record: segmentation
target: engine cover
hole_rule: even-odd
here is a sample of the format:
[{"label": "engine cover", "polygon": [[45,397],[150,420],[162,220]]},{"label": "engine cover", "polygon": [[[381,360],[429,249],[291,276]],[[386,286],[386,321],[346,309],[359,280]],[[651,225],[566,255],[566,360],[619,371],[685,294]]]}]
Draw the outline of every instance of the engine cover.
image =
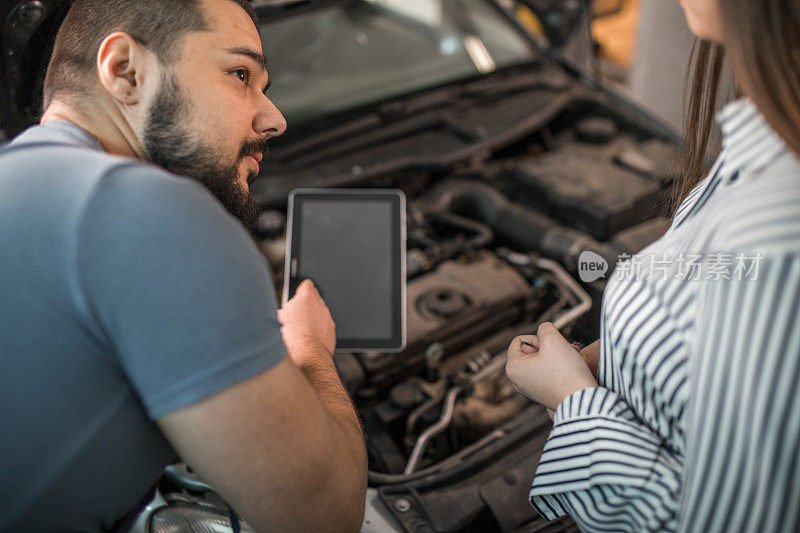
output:
[{"label": "engine cover", "polygon": [[533,293],[531,285],[518,271],[489,251],[481,250],[471,257],[444,262],[437,269],[410,282],[407,289],[407,348],[399,354],[357,354],[365,368],[369,385],[380,389],[413,371],[417,371],[432,357],[440,358],[464,348],[482,338],[520,320],[524,315]]}]

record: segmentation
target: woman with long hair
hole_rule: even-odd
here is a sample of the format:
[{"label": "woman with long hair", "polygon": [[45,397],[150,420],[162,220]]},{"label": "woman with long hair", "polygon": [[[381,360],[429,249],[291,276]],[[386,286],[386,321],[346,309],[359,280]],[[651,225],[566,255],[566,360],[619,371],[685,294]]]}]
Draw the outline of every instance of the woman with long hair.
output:
[{"label": "woman with long hair", "polygon": [[[800,0],[679,0],[692,30],[698,38],[691,69],[683,165],[672,224],[663,237],[615,269],[603,296],[600,339],[579,353],[547,322],[535,334],[515,338],[508,349],[507,374],[519,391],[555,411],[554,424],[539,464],[529,498],[534,507],[548,519],[569,513],[585,531],[797,531],[800,526]],[[724,60],[730,65],[737,99],[716,112]],[[710,172],[702,174],[716,116],[722,131],[722,151]]]}]

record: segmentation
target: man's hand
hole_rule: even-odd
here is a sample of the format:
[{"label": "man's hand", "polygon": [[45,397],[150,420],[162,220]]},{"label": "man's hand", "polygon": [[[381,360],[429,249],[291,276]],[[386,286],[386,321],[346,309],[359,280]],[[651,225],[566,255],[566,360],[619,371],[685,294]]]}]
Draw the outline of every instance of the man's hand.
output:
[{"label": "man's hand", "polygon": [[531,399],[551,409],[555,410],[564,398],[577,391],[587,388],[596,387],[597,383],[581,354],[561,335],[552,323],[547,322],[540,325],[536,335],[525,335],[516,337],[509,346],[506,372],[516,390]]},{"label": "man's hand", "polygon": [[261,531],[357,531],[363,520],[367,485],[367,457],[364,437],[356,411],[338,376],[332,355],[335,345],[335,330],[329,311],[312,283],[304,280],[296,294],[278,314],[290,358],[259,374],[192,405],[166,415],[158,420],[159,425],[178,453],[252,524]]},{"label": "man's hand", "polygon": [[336,344],[335,326],[328,309],[311,280],[304,280],[299,286],[293,298],[287,302],[283,309],[278,310],[278,318],[282,325],[281,331],[290,356],[298,366],[302,367],[307,361],[301,360],[308,352],[308,348],[314,346],[322,346],[330,355],[334,352]]}]

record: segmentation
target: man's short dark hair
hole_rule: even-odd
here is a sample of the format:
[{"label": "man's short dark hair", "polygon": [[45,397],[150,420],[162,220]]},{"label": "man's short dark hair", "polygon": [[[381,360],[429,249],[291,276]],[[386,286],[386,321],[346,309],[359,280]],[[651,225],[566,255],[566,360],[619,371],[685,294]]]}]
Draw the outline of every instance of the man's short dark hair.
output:
[{"label": "man's short dark hair", "polygon": [[[96,57],[101,43],[110,34],[118,31],[127,33],[139,43],[153,52],[162,63],[168,64],[179,56],[181,38],[192,32],[208,30],[209,26],[204,13],[201,0],[75,0],[58,32],[44,83],[43,100],[45,110],[56,97],[68,98],[86,94],[92,76],[96,74]],[[248,14],[258,29],[258,18],[248,0],[230,0],[240,5]]]}]

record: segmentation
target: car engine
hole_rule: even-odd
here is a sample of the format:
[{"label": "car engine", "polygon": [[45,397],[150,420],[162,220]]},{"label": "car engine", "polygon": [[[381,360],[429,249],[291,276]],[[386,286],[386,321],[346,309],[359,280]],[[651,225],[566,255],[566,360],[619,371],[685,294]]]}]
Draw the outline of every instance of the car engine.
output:
[{"label": "car engine", "polygon": [[[547,524],[529,506],[526,495],[551,424],[545,410],[515,391],[505,375],[505,349],[515,334],[535,332],[539,323],[552,320],[566,337],[589,343],[596,340],[604,279],[580,283],[580,253],[590,250],[608,262],[608,275],[620,257],[637,252],[667,230],[660,198],[669,191],[671,168],[677,154],[674,141],[614,96],[545,72],[544,80],[532,77],[498,99],[479,91],[459,113],[439,110],[418,118],[427,124],[382,143],[346,140],[346,153],[309,156],[314,166],[287,170],[279,148],[274,149],[276,173],[258,183],[259,202],[265,207],[258,230],[262,247],[281,278],[285,197],[290,186],[399,187],[408,195],[408,341],[402,353],[336,353],[337,368],[362,417],[368,443],[371,496],[381,502],[405,531],[575,531],[577,526],[568,519]],[[445,162],[423,153],[435,147],[493,139],[507,139],[479,150],[465,150],[459,161]],[[501,120],[518,128],[513,136],[499,124]],[[372,170],[358,158],[367,159],[379,168]]]}]

